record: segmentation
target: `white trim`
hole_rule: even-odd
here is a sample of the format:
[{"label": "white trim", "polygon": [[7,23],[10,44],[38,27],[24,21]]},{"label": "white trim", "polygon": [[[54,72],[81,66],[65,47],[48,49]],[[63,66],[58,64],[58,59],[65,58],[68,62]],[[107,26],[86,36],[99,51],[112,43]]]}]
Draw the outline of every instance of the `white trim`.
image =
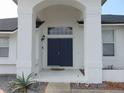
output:
[{"label": "white trim", "polygon": [[47,38],[73,38],[73,35],[47,35]]},{"label": "white trim", "polygon": [[16,30],[12,32],[3,32],[5,31],[1,32],[0,33],[1,34],[13,34],[17,32],[17,30]]},{"label": "white trim", "polygon": [[[102,31],[106,30],[107,31],[113,31],[114,33],[114,41],[109,43],[113,43],[114,45],[114,56],[103,56],[105,59],[105,57],[108,58],[106,57],[111,58],[115,58],[117,55],[117,47],[116,40],[117,36],[116,38],[117,33],[117,29],[109,27],[110,28],[102,28]],[[104,43],[102,40],[102,45]]]},{"label": "white trim", "polygon": [[[103,26],[124,26],[124,22],[123,24],[100,24]],[[79,26],[84,26],[84,24],[79,24]]]},{"label": "white trim", "polygon": [[[48,58],[47,54],[48,56],[47,52],[48,54],[47,50],[48,52],[47,48],[48,43],[47,40],[50,39],[55,39],[55,38],[59,39],[60,37],[60,39],[64,38],[62,39],[67,38],[71,38],[73,42],[75,42],[73,40],[74,36],[73,35],[74,33],[73,34],[69,35],[48,35],[48,27],[55,27],[53,26],[47,26],[46,29],[45,33],[43,35],[47,36],[46,37],[45,41],[43,42],[43,46],[46,47],[44,50],[43,50],[46,56],[42,55],[44,56],[43,63],[43,68],[48,69],[52,68],[56,67],[54,68],[59,68],[72,69],[74,68],[74,48],[73,51],[73,66],[68,67],[66,66],[63,67],[59,66],[48,66],[48,61],[47,56]],[[72,42],[72,46],[75,46],[73,45],[74,43],[73,44]],[[72,26],[71,26],[72,28],[74,27]],[[73,28],[73,33],[74,31],[74,30]],[[70,27],[70,26],[69,25],[69,27]]]},{"label": "white trim", "polygon": [[102,26],[124,26],[124,24],[102,24]]}]

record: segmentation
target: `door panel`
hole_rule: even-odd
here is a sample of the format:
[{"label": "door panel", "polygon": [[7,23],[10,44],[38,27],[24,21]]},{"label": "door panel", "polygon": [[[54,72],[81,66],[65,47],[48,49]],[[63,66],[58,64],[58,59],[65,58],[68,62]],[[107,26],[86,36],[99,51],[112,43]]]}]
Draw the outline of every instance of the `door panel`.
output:
[{"label": "door panel", "polygon": [[73,56],[72,58],[73,54],[72,39],[48,39],[48,66],[73,66]]},{"label": "door panel", "polygon": [[58,60],[58,56],[57,55],[59,50],[59,46],[58,48],[59,44],[57,39],[52,40],[54,39],[48,39],[48,65],[50,66],[54,65],[57,66],[58,65],[58,61],[56,60]]}]

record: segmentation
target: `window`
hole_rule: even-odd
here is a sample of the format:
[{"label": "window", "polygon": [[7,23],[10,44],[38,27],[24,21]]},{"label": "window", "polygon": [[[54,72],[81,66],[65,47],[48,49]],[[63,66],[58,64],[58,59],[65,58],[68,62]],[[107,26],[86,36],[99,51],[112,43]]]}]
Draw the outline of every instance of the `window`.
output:
[{"label": "window", "polygon": [[48,35],[72,35],[72,27],[49,27],[48,30]]},{"label": "window", "polygon": [[102,32],[103,42],[103,56],[114,56],[115,55],[114,52],[114,31],[112,30],[105,30]]},{"label": "window", "polygon": [[9,55],[9,38],[7,37],[0,37],[0,57],[8,57]]}]

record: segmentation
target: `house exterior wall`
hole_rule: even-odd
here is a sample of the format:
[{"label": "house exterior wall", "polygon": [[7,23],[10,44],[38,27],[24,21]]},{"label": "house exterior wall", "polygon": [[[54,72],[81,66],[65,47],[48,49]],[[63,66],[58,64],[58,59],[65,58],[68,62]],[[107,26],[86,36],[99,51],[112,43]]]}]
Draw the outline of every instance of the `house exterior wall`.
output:
[{"label": "house exterior wall", "polygon": [[116,82],[124,82],[124,77],[123,79],[124,75],[123,72],[124,74],[124,70],[123,69],[121,70],[103,70],[103,81],[107,81]]},{"label": "house exterior wall", "polygon": [[[105,75],[104,71],[102,74],[102,64],[104,68],[105,67],[109,65],[114,65],[120,68],[124,68],[123,59],[124,61],[123,51],[124,46],[123,42],[124,28],[119,26],[115,27],[103,26],[104,29],[114,29],[115,31],[115,56],[113,57],[102,57],[102,53],[101,26],[101,1],[99,0],[72,0],[70,3],[70,0],[19,0],[18,5],[18,13],[19,17],[18,22],[18,30],[17,35],[15,34],[9,35],[10,37],[9,42],[10,40],[10,48],[9,57],[7,58],[0,58],[0,73],[12,74],[15,73],[20,76],[23,71],[26,75],[32,72],[38,72],[43,69],[41,68],[46,68],[47,58],[47,42],[42,43],[40,40],[42,35],[46,35],[47,37],[45,38],[73,38],[74,43],[73,44],[73,50],[74,50],[73,54],[74,68],[78,68],[85,69],[85,73],[86,83],[101,83],[103,79],[104,80],[107,80],[102,78],[102,75]],[[53,27],[56,26],[72,26],[73,28],[73,35],[71,36],[48,36],[47,33],[47,27]],[[47,21],[38,29],[36,29],[35,24],[37,15],[41,19]],[[77,20],[81,20],[79,19],[84,19],[84,26],[80,26],[77,24]],[[44,50],[40,48],[44,45]],[[98,73],[95,76],[94,73]],[[52,7],[48,9],[47,8],[47,7]],[[60,5],[65,5],[67,6],[62,6]],[[55,6],[59,5],[59,7]],[[16,50],[17,47],[17,52]],[[9,73],[8,71],[9,68]]]},{"label": "house exterior wall", "polygon": [[116,68],[114,69],[118,68],[116,69],[124,69],[124,41],[123,43],[124,37],[124,27],[122,26],[103,26],[103,29],[106,30],[113,30],[114,31],[114,35],[115,49],[115,56],[109,56],[105,57],[104,55],[103,60],[103,68],[107,67],[108,65],[112,65]]},{"label": "house exterior wall", "polygon": [[[115,68],[120,69],[124,69],[124,50],[123,52],[124,48],[124,42],[123,44],[124,37],[124,28],[121,26],[102,26],[102,29],[105,30],[112,30],[114,31],[115,51],[115,56],[103,56],[103,68],[107,67],[109,65],[113,65]],[[74,37],[74,42],[78,43],[73,45],[77,47],[74,48],[78,50],[75,51],[74,57],[75,57],[76,60],[74,62],[75,66],[74,64],[74,68],[82,68],[84,64],[82,64],[83,62],[83,55],[80,50],[84,45],[83,40],[82,42],[83,38],[83,26],[79,25],[75,24],[77,25],[73,25],[73,26],[75,30],[74,29],[74,34],[73,39]],[[49,24],[45,24],[37,31],[42,31],[40,33],[41,35],[39,36],[42,36],[43,34],[47,36],[47,27],[43,26],[46,25],[47,25],[51,27],[52,26],[58,26],[58,23],[61,27],[62,25],[61,26],[58,22],[56,23]],[[44,67],[46,67],[46,62],[44,62]],[[63,26],[69,26],[68,23],[68,22],[65,23],[68,24]],[[41,58],[42,54],[41,53],[39,58]],[[60,19],[63,20],[68,20],[66,19]],[[78,58],[79,56],[77,55],[80,55],[80,58]],[[75,56],[78,56],[77,59]],[[54,36],[52,37],[56,37],[58,36]],[[39,43],[41,44],[40,40]],[[38,38],[40,39],[42,37]],[[78,52],[79,50],[80,52],[80,53]],[[43,55],[46,56],[46,55],[48,54]],[[79,63],[77,61],[78,59]],[[47,44],[46,42],[45,45]],[[38,33],[40,32],[38,32],[36,32]],[[60,36],[59,38],[61,38]],[[67,38],[69,38],[68,36]],[[41,60],[40,62],[42,62]]]},{"label": "house exterior wall", "polygon": [[[57,5],[64,5],[71,6],[80,10],[82,13],[85,22],[84,27],[84,62],[85,74],[88,83],[101,83],[102,81],[102,48],[101,41],[102,43],[101,36],[101,0],[59,0],[19,0],[18,5],[18,34],[17,32],[18,37],[17,42],[18,42],[17,53],[18,57],[17,58],[17,75],[21,75],[22,71],[23,72],[27,75],[32,72],[33,66],[33,65],[35,62],[35,53],[34,55],[36,45],[34,44],[35,38],[34,34],[36,29],[35,24],[37,16],[37,13],[47,7]],[[98,73],[98,74],[94,76],[93,72],[94,73]],[[23,41],[25,37],[25,42],[23,42]],[[92,43],[92,42],[94,42],[93,46]],[[26,52],[25,53],[25,54],[22,53]],[[93,53],[96,52],[96,54]],[[90,46],[92,45],[92,47]],[[23,65],[24,64],[26,65]]]},{"label": "house exterior wall", "polygon": [[0,36],[4,37],[5,36],[9,37],[9,57],[1,57],[0,60],[0,74],[16,74],[16,66],[17,62],[16,64],[17,60],[17,56],[16,52],[18,51],[16,51],[17,45],[16,47],[17,42],[16,44],[17,38],[17,33],[13,33],[15,34],[0,34]]},{"label": "house exterior wall", "polygon": [[[123,44],[124,36],[124,27],[120,26],[102,26],[102,29],[105,30],[114,30],[115,44],[115,56],[111,57],[109,56],[107,57],[103,56],[103,68],[109,65],[112,65],[118,69],[121,68],[119,69],[124,69],[124,50],[123,52],[124,48],[124,42]],[[17,59],[16,49],[17,45],[16,47],[17,37],[17,33],[13,33],[15,34],[6,35],[0,34],[0,36],[9,36],[9,50],[10,48],[9,57],[7,58],[0,58],[0,74],[16,74],[16,66],[17,62],[16,57]],[[36,40],[35,38],[36,44],[36,57],[35,55],[36,61],[35,66],[37,69],[34,70],[36,71],[42,68],[42,65],[41,63],[40,65],[41,68],[38,68],[38,67],[41,62],[42,57],[41,56],[42,52],[39,52],[43,50],[40,50],[42,45],[40,40],[42,35],[43,35],[43,27],[45,26],[41,26],[38,30],[37,28],[35,35],[36,35]],[[77,25],[77,26],[75,29],[75,35],[74,38],[76,39],[75,42],[79,42],[79,38],[83,38],[83,32],[79,32],[82,31],[83,27],[84,26]],[[104,70],[103,73],[103,78],[104,82],[106,80],[112,80],[118,82],[120,82],[124,80],[122,79],[118,79],[110,77],[109,78],[109,73],[110,75],[111,71]],[[116,71],[118,75],[118,71],[121,73],[122,70],[115,71],[114,70],[112,71],[113,75],[116,75]],[[78,28],[80,29],[76,29],[77,28]],[[77,64],[76,66],[78,67]],[[79,44],[80,46],[80,43]],[[78,52],[77,53],[78,55]]]}]

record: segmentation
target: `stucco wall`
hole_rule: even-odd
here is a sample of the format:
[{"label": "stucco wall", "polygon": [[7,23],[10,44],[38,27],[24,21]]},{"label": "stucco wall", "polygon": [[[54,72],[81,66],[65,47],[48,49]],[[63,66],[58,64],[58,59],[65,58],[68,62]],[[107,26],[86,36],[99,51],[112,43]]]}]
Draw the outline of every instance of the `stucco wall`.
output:
[{"label": "stucco wall", "polygon": [[115,56],[111,56],[110,58],[110,56],[106,57],[103,57],[103,67],[105,67],[109,65],[113,65],[115,68],[120,69],[124,69],[124,27],[118,26],[111,26],[107,27],[109,26],[105,27],[107,26],[103,27],[103,29],[110,30],[108,29],[113,30],[114,30],[114,35],[115,49]]}]

